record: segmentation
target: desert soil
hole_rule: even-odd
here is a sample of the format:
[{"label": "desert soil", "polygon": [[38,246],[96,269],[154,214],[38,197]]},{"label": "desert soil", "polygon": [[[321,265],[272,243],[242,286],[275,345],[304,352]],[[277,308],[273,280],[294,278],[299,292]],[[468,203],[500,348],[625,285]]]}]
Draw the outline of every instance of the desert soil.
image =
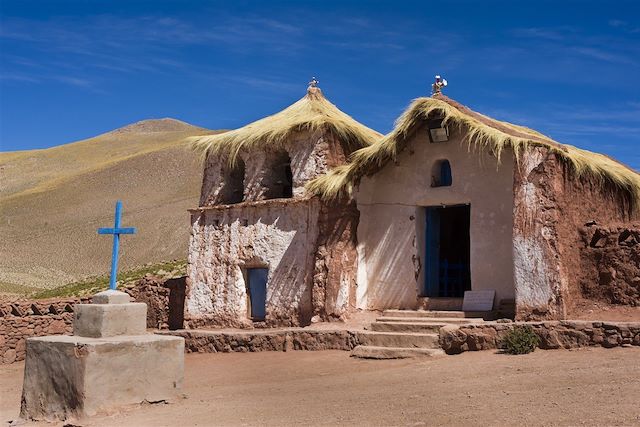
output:
[{"label": "desert soil", "polygon": [[[350,358],[349,353],[340,351],[231,354],[190,354],[186,356],[185,397],[172,404],[135,405],[111,414],[103,414],[79,423],[84,426],[271,425],[640,425],[640,348],[594,348],[575,351],[537,351],[529,355],[515,356],[500,355],[490,351],[468,353],[431,360],[405,360],[375,361]],[[0,367],[0,410],[2,422],[15,419],[19,410],[23,363]]]}]

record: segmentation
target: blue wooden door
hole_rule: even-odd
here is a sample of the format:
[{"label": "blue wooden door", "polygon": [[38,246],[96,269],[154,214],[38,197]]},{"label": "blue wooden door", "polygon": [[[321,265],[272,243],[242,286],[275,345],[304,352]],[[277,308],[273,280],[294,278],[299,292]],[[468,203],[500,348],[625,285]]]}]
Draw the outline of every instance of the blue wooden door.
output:
[{"label": "blue wooden door", "polygon": [[268,276],[268,268],[252,268],[247,270],[247,274],[249,294],[251,314],[250,315],[253,320],[264,320],[266,315],[266,291]]}]

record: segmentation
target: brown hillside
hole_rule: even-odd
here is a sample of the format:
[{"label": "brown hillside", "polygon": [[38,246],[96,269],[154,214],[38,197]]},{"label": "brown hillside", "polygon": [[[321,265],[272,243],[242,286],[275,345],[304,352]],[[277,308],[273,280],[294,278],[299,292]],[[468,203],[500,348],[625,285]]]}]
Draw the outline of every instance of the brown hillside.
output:
[{"label": "brown hillside", "polygon": [[171,119],[142,121],[87,140],[43,150],[0,153],[0,290],[18,292],[32,288],[50,288],[85,277],[109,272],[111,237],[96,235],[97,227],[112,225],[115,200],[121,199],[124,205],[123,226],[137,226],[139,234],[123,237],[120,265],[123,270],[147,263],[186,257],[189,220],[186,210],[198,204],[202,170],[198,155],[192,151],[185,142],[186,137],[214,132]]}]

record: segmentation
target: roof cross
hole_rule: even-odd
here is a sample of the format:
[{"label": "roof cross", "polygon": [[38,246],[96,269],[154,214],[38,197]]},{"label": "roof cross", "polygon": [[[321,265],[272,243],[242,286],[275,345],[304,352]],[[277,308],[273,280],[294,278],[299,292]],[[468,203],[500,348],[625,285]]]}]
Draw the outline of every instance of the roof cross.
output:
[{"label": "roof cross", "polygon": [[116,283],[118,263],[119,241],[119,234],[136,234],[136,229],[132,227],[126,228],[121,228],[120,226],[121,218],[122,202],[118,200],[115,207],[115,211],[114,228],[98,228],[98,234],[113,234],[113,242],[112,257],[110,283],[110,289],[115,290],[116,288]]}]

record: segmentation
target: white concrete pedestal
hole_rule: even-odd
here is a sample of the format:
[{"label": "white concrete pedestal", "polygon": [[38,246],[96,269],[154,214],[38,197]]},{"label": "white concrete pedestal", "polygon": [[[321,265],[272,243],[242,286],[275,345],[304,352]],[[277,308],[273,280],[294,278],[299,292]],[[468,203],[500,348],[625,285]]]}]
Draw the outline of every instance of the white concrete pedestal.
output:
[{"label": "white concrete pedestal", "polygon": [[79,418],[122,405],[175,399],[182,386],[184,365],[184,338],[146,334],[146,304],[131,303],[127,294],[115,291],[108,291],[110,295],[98,294],[94,300],[106,303],[83,304],[75,306],[74,336],[52,336],[29,338],[26,345],[26,358],[21,411],[21,418],[39,420]]}]

